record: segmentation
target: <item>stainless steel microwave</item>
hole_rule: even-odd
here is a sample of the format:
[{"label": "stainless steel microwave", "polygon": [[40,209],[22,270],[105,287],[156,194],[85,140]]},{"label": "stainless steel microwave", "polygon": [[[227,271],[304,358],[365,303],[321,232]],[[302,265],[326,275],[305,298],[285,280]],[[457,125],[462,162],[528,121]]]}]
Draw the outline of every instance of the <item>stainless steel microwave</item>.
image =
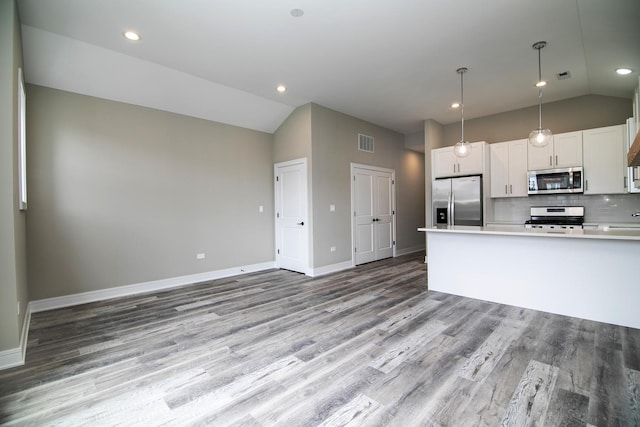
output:
[{"label": "stainless steel microwave", "polygon": [[573,167],[571,168],[551,169],[532,171],[528,171],[528,194],[550,194],[573,193],[583,193],[583,167]]}]

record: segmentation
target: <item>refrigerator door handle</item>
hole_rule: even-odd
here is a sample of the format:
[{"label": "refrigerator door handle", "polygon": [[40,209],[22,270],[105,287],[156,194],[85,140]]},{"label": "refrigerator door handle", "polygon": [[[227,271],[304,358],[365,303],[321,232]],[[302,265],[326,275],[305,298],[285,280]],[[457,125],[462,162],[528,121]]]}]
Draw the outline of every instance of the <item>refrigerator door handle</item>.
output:
[{"label": "refrigerator door handle", "polygon": [[452,191],[452,193],[450,193],[450,225],[454,226],[455,224],[455,195]]}]

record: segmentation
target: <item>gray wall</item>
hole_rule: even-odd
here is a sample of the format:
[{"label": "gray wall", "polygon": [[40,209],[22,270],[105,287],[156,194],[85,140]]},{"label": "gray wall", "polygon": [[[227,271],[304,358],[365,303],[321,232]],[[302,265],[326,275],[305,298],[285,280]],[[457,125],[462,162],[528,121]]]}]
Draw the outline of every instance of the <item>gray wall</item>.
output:
[{"label": "gray wall", "polygon": [[310,165],[311,161],[311,131],[312,127],[311,118],[311,104],[306,104],[295,109],[283,123],[279,127],[274,134],[274,143],[273,154],[274,162],[276,163],[303,158],[307,158]]},{"label": "gray wall", "polygon": [[425,182],[425,153],[406,150],[402,153],[401,166],[396,172],[397,183],[396,187],[397,201],[397,248],[399,252],[407,249],[412,250],[425,247],[425,233],[415,231],[418,227],[425,227],[425,203],[426,199]]},{"label": "gray wall", "polygon": [[[25,213],[19,211],[17,158],[18,118],[17,100],[18,90],[18,68],[22,66],[22,48],[16,7],[14,0],[0,0],[0,201],[0,276],[0,351],[18,348],[28,299],[27,284],[25,236]],[[17,305],[20,305],[20,316],[17,312]]]},{"label": "gray wall", "polygon": [[[351,260],[351,255],[350,162],[393,169],[396,171],[397,227],[396,241],[398,250],[424,244],[424,240],[422,235],[416,231],[417,226],[423,226],[424,210],[424,160],[420,163],[421,154],[405,149],[403,135],[364,121],[323,107],[312,103],[312,132],[313,230],[314,239],[313,248],[314,255],[312,267],[316,268]],[[369,153],[357,150],[358,132],[375,138],[375,153]],[[335,212],[330,212],[329,207],[332,203],[336,206]],[[336,252],[329,252],[332,246],[336,247]]]},{"label": "gray wall", "polygon": [[[279,127],[274,134],[273,141],[274,164],[303,158],[307,158],[307,189],[308,203],[307,210],[308,214],[307,221],[308,225],[313,226],[313,186],[312,173],[313,169],[312,158],[312,137],[311,104],[306,104],[295,109]],[[314,256],[313,249],[314,235],[311,232],[308,238],[308,252],[310,267]]]},{"label": "gray wall", "polygon": [[[549,128],[554,134],[613,125],[622,124],[633,114],[631,99],[594,95],[586,95],[561,101],[543,104],[542,109],[543,126]],[[470,120],[465,120],[465,138],[469,141],[486,141],[490,143],[527,138],[530,132],[538,126],[538,107],[534,106]],[[431,148],[436,148],[453,145],[459,141],[461,131],[459,122],[443,126],[442,144]]]},{"label": "gray wall", "polygon": [[[141,107],[30,85],[28,89],[29,197],[28,234],[29,288],[33,300],[272,261],[274,257],[272,135],[255,131]],[[206,252],[205,260],[196,260],[196,253]],[[259,205],[264,206],[264,212],[259,214]]]}]

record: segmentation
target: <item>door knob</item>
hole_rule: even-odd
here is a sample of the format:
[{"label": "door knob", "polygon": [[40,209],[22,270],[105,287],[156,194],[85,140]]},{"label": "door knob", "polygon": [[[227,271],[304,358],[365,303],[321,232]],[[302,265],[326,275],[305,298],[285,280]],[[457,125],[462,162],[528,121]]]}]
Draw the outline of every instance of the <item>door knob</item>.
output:
[{"label": "door knob", "polygon": [[304,224],[303,220],[302,222],[297,223],[297,225],[299,225],[303,226]]}]

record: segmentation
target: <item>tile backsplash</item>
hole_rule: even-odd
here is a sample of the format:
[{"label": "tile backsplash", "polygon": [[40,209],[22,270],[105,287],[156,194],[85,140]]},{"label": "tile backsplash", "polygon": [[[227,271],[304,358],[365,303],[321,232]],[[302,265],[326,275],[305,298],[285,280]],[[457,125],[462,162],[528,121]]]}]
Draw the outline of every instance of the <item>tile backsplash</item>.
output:
[{"label": "tile backsplash", "polygon": [[540,195],[518,198],[508,198],[494,199],[494,222],[511,222],[522,223],[530,217],[530,207],[535,206],[585,206],[585,222],[592,223],[640,223],[640,217],[631,217],[632,213],[640,211],[640,193],[632,194],[596,195]]}]

